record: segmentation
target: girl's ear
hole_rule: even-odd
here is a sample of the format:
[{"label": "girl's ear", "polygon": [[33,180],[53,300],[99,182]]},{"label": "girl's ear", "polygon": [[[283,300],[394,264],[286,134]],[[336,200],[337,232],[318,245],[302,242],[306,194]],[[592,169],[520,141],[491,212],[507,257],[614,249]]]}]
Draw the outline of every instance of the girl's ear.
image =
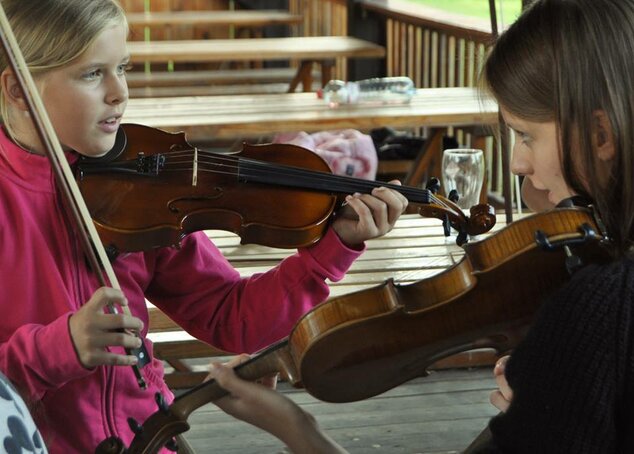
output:
[{"label": "girl's ear", "polygon": [[602,161],[610,161],[614,158],[615,152],[613,131],[608,117],[605,111],[601,110],[596,110],[593,114],[592,140],[593,148],[597,158]]},{"label": "girl's ear", "polygon": [[7,102],[18,109],[26,112],[28,109],[25,99],[13,72],[9,69],[5,69],[0,76],[0,82],[1,88]]}]

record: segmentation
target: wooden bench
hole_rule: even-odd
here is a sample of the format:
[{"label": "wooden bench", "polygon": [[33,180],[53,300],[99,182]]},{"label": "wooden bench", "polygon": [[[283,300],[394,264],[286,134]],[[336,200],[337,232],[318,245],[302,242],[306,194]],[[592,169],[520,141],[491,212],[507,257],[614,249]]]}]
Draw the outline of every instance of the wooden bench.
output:
[{"label": "wooden bench", "polygon": [[146,26],[151,27],[158,26],[170,28],[186,25],[229,26],[244,27],[261,27],[273,25],[297,25],[303,21],[302,15],[294,14],[281,10],[241,10],[237,11],[221,10],[202,10],[198,11],[171,11],[149,12],[128,12],[126,15],[129,26],[133,27]]},{"label": "wooden bench", "polygon": [[312,87],[312,74],[314,62],[321,66],[322,86],[332,78],[332,72],[337,58],[382,58],[386,54],[383,47],[367,41],[346,36],[326,36],[324,37],[271,38],[196,40],[142,42],[132,41],[128,45],[132,63],[165,63],[169,62],[180,63],[238,62],[267,61],[291,61],[296,60],[300,63],[295,75],[290,81],[289,91],[294,91],[301,82],[306,92]]},{"label": "wooden bench", "polygon": [[[255,68],[246,70],[202,70],[182,71],[162,72],[158,71],[145,73],[141,72],[129,72],[126,77],[129,88],[150,87],[173,87],[234,84],[288,83],[297,71],[293,68]],[[320,72],[314,71],[312,77],[320,77]]]},{"label": "wooden bench", "polygon": [[[247,94],[270,93],[283,93],[288,92],[290,83],[297,70],[293,68],[254,68],[242,70],[238,69],[230,70],[207,70],[175,71],[167,72],[161,71],[147,72],[128,72],[127,77],[130,97],[208,96],[213,95]],[[318,71],[313,71],[311,79],[315,81],[319,80],[321,76]],[[317,90],[321,85],[317,82],[313,82],[312,91]]]},{"label": "wooden bench", "polygon": [[[367,251],[353,265],[341,282],[329,283],[332,297],[344,295],[382,284],[387,278],[392,278],[399,284],[407,285],[438,274],[461,259],[463,252],[455,243],[455,236],[448,239],[443,236],[440,221],[413,215],[403,215],[392,231],[383,237],[367,241]],[[152,340],[156,357],[165,361],[169,368],[165,378],[171,388],[183,388],[199,384],[206,374],[206,360],[198,367],[192,367],[187,360],[232,355],[199,341],[183,331],[157,308],[150,307],[150,320],[148,337]],[[238,236],[222,231],[207,231],[210,237],[235,268],[245,277],[268,270],[295,251],[253,245],[240,245]],[[471,365],[490,362],[493,354],[488,351],[474,351],[438,363],[436,367],[454,366],[467,359]],[[494,228],[495,232],[504,225],[504,218],[498,215],[498,225]]]}]

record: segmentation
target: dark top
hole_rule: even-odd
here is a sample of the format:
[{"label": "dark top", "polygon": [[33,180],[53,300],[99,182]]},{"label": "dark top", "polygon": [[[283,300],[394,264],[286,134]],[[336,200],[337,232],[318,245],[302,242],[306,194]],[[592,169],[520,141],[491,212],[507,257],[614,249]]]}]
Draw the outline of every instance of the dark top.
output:
[{"label": "dark top", "polygon": [[506,368],[506,377],[514,393],[512,403],[507,412],[492,419],[489,426],[494,439],[477,453],[558,453],[592,454],[607,453],[634,453],[634,310],[634,264],[632,260],[623,259],[609,264],[587,266],[576,273],[569,282],[545,302],[525,340],[513,352]]}]

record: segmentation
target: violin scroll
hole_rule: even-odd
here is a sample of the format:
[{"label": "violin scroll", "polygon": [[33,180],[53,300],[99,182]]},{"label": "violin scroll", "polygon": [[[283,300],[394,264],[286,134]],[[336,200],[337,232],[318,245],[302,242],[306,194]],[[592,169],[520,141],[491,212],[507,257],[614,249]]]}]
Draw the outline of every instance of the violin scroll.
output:
[{"label": "violin scroll", "polygon": [[420,207],[419,212],[423,217],[432,217],[442,220],[445,231],[445,236],[449,236],[451,227],[458,232],[457,241],[457,245],[462,245],[467,242],[469,236],[480,235],[489,231],[493,228],[496,222],[495,210],[491,205],[485,204],[476,205],[470,208],[470,216],[465,215],[463,211],[453,202],[448,199],[441,196],[434,195],[434,202]]}]

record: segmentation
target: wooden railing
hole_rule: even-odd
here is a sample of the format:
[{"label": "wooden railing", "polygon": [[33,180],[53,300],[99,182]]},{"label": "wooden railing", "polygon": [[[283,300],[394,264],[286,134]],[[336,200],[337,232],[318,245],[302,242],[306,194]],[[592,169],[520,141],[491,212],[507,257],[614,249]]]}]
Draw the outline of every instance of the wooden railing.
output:
[{"label": "wooden railing", "polygon": [[411,77],[418,87],[429,88],[463,86],[474,86],[487,47],[491,42],[492,36],[486,22],[458,16],[404,2],[381,0],[358,0],[362,8],[384,17],[386,22],[386,47],[388,51],[386,66],[387,75],[399,75]]},{"label": "wooden railing", "polygon": [[[487,49],[493,41],[489,22],[448,13],[398,0],[355,0],[365,14],[373,14],[384,19],[385,26],[385,45],[387,53],[385,71],[386,76],[409,76],[420,88],[461,87],[473,87],[477,84],[480,71]],[[487,180],[489,192],[493,194],[502,194],[503,188],[501,150],[499,150],[491,131],[456,129],[450,131],[461,145],[471,147],[484,149],[487,163]]]},{"label": "wooden railing", "polygon": [[[302,24],[294,28],[294,36],[348,36],[348,6],[346,0],[289,0],[289,12],[303,16],[304,20]],[[344,58],[337,58],[333,73],[333,77],[337,79],[347,80],[347,60]]]},{"label": "wooden railing", "polygon": [[[186,39],[229,38],[233,32],[232,27],[208,27],[197,25],[184,25],[180,25],[171,27],[155,27],[149,28],[137,26],[131,27],[130,39],[135,40],[142,40],[149,39],[153,40]],[[229,9],[229,0],[152,0],[149,3],[149,10],[153,12],[174,11],[219,10],[225,10]],[[146,0],[118,0],[126,12],[146,12]]]}]

